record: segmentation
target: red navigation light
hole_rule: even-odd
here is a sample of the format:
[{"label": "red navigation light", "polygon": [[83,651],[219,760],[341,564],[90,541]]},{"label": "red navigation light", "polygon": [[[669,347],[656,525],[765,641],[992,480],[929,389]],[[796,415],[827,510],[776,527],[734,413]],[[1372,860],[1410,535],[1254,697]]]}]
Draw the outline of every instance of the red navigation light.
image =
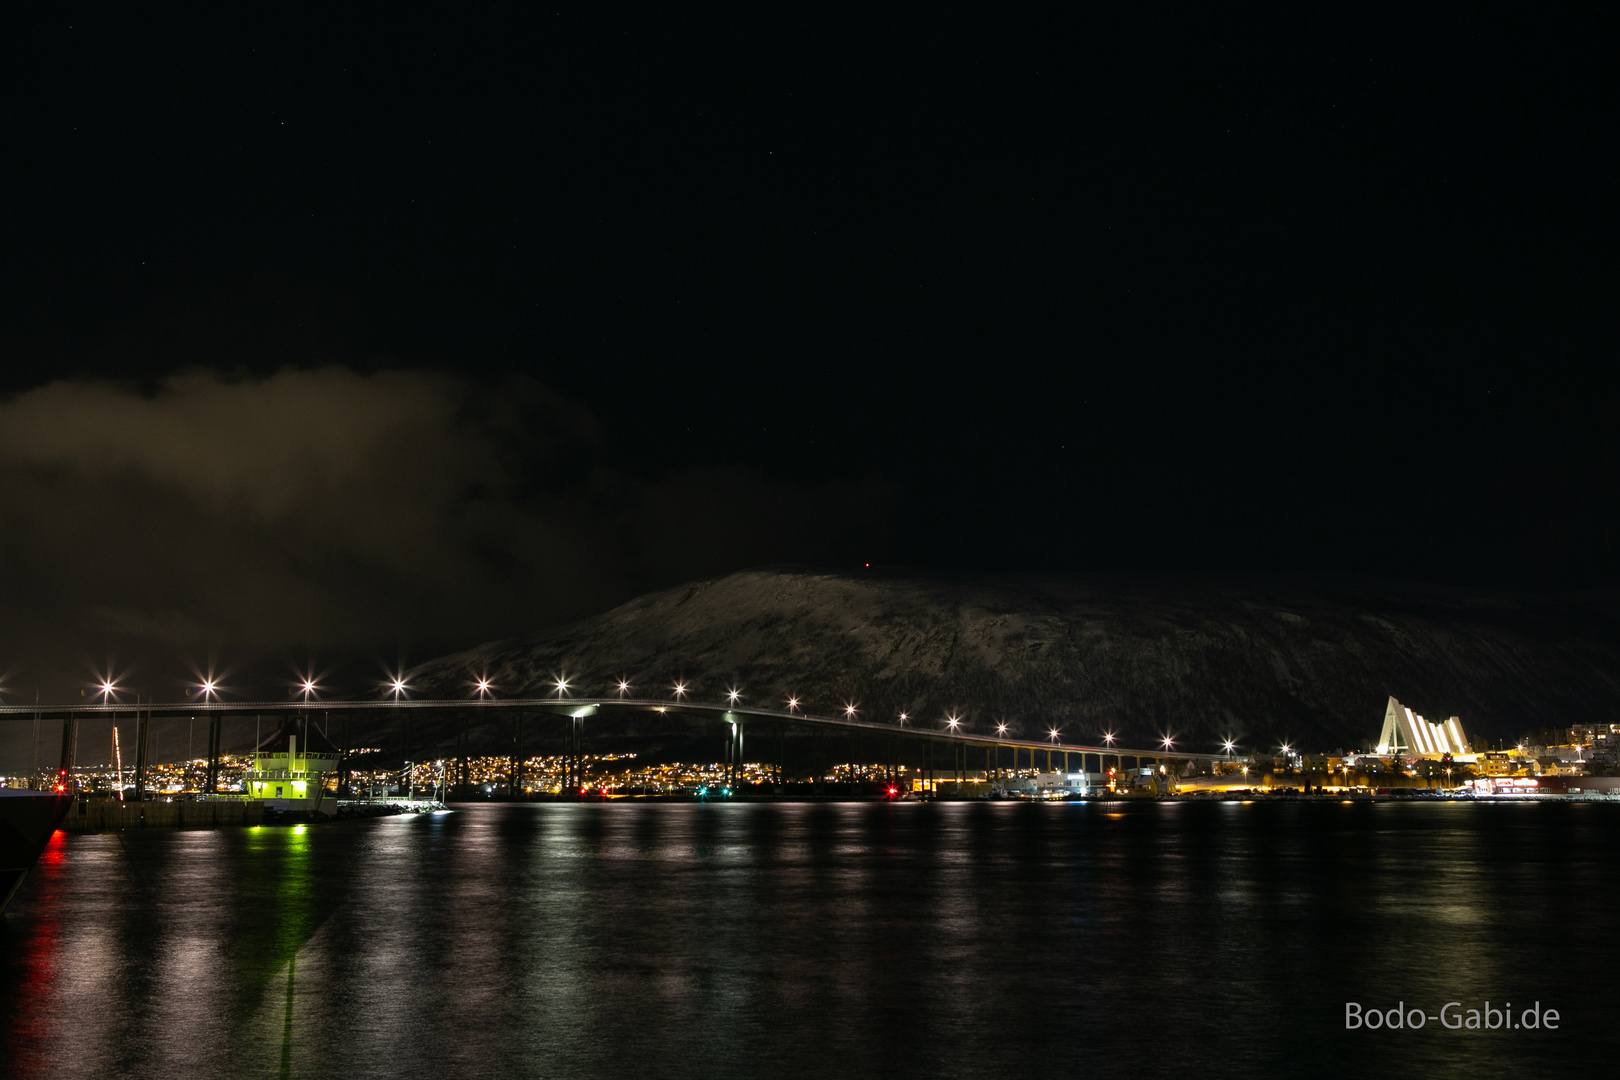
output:
[{"label": "red navigation light", "polygon": [[887,792],[888,796],[892,798],[897,795],[897,788],[892,785],[888,787]]}]

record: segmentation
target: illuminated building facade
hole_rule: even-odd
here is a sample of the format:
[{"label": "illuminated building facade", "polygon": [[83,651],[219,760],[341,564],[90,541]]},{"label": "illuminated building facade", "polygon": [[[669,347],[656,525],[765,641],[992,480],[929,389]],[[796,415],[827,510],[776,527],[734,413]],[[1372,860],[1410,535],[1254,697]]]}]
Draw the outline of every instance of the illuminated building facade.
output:
[{"label": "illuminated building facade", "polygon": [[1472,753],[1458,717],[1454,716],[1439,724],[1429,722],[1391,696],[1388,701],[1383,727],[1377,746],[1377,755],[1401,754],[1426,758],[1437,758],[1449,754],[1455,757]]}]

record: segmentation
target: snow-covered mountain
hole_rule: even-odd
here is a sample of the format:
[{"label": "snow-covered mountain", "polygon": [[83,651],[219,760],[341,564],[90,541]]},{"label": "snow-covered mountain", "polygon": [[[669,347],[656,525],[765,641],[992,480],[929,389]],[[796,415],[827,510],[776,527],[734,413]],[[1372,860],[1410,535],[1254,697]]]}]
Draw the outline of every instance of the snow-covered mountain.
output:
[{"label": "snow-covered mountain", "polygon": [[1376,737],[1389,694],[1434,719],[1458,714],[1475,740],[1515,737],[1527,730],[1579,722],[1620,722],[1620,615],[1606,598],[1511,595],[1363,579],[1284,576],[1211,579],[1102,575],[949,577],[870,572],[850,575],[785,568],[743,572],[643,596],[599,616],[544,633],[491,643],[420,666],[410,677],[421,692],[462,693],[474,677],[487,677],[501,696],[543,696],[562,673],[583,693],[602,693],[623,677],[637,696],[664,697],[679,679],[701,700],[720,701],[729,686],[741,688],[746,702],[779,708],[791,693],[815,713],[830,714],[853,701],[867,718],[896,717],[903,709],[924,726],[956,711],[977,731],[1005,721],[1014,734],[1040,738],[1054,725],[1069,739],[1090,740],[1111,729],[1139,746],[1166,732],[1191,749],[1230,733],[1255,746],[1288,739],[1312,748],[1356,747]]}]

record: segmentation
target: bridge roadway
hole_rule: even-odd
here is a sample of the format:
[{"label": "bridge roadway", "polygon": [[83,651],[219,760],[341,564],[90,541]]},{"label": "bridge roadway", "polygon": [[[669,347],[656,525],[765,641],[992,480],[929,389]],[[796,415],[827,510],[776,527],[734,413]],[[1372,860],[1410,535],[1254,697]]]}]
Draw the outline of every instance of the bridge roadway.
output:
[{"label": "bridge roadway", "polygon": [[818,716],[803,712],[678,700],[554,697],[534,699],[515,698],[315,700],[252,702],[195,701],[34,706],[0,705],[0,720],[66,721],[145,714],[147,718],[189,716],[296,715],[420,711],[460,714],[475,712],[545,712],[581,719],[607,711],[636,711],[714,719],[728,723],[763,720],[810,728],[849,730],[991,748],[1093,754],[1141,760],[1224,760],[1223,754],[1164,749],[1146,749],[1022,739],[946,727],[921,727],[842,716]]}]

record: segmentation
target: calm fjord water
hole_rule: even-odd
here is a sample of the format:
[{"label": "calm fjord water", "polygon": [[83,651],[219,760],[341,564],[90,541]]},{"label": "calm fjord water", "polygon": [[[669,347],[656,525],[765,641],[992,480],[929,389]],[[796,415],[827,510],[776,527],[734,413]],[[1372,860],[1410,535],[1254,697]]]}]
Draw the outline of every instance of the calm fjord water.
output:
[{"label": "calm fjord water", "polygon": [[[1617,995],[1608,957],[1619,876],[1620,806],[1585,804],[631,804],[467,806],[451,814],[291,828],[57,836],[0,927],[0,1071],[10,1077],[350,1077],[1044,1075],[1445,1075],[1613,1062]],[[1559,1009],[1559,1031],[1345,1031],[1345,1002],[1437,1012],[1447,1001],[1486,1002]]]}]

